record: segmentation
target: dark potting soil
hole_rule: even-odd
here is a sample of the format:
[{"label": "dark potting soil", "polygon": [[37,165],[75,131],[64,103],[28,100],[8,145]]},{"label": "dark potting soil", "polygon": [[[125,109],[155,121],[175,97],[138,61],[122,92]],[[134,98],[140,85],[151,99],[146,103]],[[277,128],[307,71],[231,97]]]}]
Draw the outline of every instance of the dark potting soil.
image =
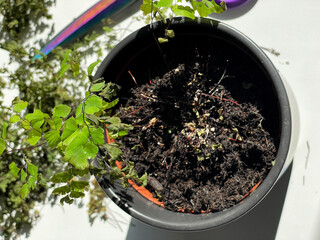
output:
[{"label": "dark potting soil", "polygon": [[180,65],[163,76],[153,79],[149,83],[131,89],[131,96],[124,107],[120,107],[120,116],[123,122],[131,124],[135,127],[122,141],[124,154],[122,159],[133,162],[140,177],[144,172],[148,172],[148,183],[146,187],[155,197],[164,202],[165,208],[175,211],[180,211],[196,213],[221,211],[237,204],[256,186],[266,177],[275,159],[276,148],[273,140],[268,132],[264,127],[264,118],[261,114],[258,107],[248,100],[248,96],[238,96],[235,100],[229,90],[234,88],[232,78],[224,71],[220,78],[213,83],[204,72],[204,64],[196,62],[191,64]]}]

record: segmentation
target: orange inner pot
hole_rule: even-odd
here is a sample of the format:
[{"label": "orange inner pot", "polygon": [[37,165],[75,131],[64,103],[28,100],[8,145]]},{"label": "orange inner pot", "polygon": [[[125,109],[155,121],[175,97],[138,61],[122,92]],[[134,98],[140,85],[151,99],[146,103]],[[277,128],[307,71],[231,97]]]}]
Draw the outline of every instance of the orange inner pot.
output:
[{"label": "orange inner pot", "polygon": [[[164,207],[164,203],[153,197],[153,194],[148,190],[145,187],[139,186],[133,181],[129,179],[128,181],[131,186],[144,197],[150,201],[162,207]],[[110,143],[115,141],[112,139],[110,139],[107,129],[106,128],[106,132],[107,142]],[[119,169],[121,169],[121,163],[118,161],[116,161],[116,164]],[[124,172],[123,174],[125,175]]]}]

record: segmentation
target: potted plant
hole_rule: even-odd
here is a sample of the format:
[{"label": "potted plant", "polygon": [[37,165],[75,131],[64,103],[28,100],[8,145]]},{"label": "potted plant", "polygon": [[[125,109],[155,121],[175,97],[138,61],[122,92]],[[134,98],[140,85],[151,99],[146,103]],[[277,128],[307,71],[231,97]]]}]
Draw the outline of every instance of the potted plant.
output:
[{"label": "potted plant", "polygon": [[[51,176],[50,181],[59,185],[52,193],[63,196],[59,202],[71,204],[76,198],[82,198],[90,185],[84,177],[94,173],[103,190],[121,207],[132,216],[152,225],[173,230],[200,230],[221,225],[240,217],[255,206],[265,196],[275,183],[292,148],[290,141],[292,124],[289,100],[280,76],[270,61],[254,43],[242,34],[224,24],[211,19],[195,18],[196,11],[203,17],[213,12],[222,12],[225,4],[218,5],[210,1],[191,1],[191,8],[165,0],[153,2],[145,0],[140,8],[151,15],[151,19],[157,18],[161,20],[136,31],[120,43],[103,61],[94,77],[93,70],[100,62],[94,62],[84,72],[79,65],[79,55],[70,51],[64,51],[59,73],[54,75],[54,79],[61,79],[67,73],[75,78],[87,76],[91,84],[83,99],[69,107],[64,100],[53,106],[45,106],[17,98],[13,101],[12,116],[3,121],[0,149],[1,156],[5,156],[11,152],[18,151],[23,153],[23,162],[12,161],[9,167],[12,175],[19,178],[19,191],[22,199],[27,198],[30,192],[46,181],[41,175],[42,169],[33,160],[32,151],[46,145],[55,150],[65,161],[61,171]],[[12,124],[18,124],[26,137],[20,145],[32,145],[18,149],[11,149],[8,133]],[[162,8],[169,8],[176,14],[185,17],[164,19]],[[45,58],[36,62],[46,69]],[[183,197],[176,200],[172,196],[174,192]],[[149,170],[153,168],[165,170],[161,172]],[[121,178],[122,182],[114,182],[114,178]],[[203,196],[199,200],[188,196]],[[224,186],[230,187],[228,192]],[[146,166],[146,161],[152,162]]]},{"label": "potted plant", "polygon": [[[124,189],[119,182],[111,183],[107,177],[99,177],[98,181],[108,196],[130,215],[146,223],[162,228],[173,230],[203,230],[231,222],[246,213],[262,200],[276,182],[287,158],[291,160],[292,155],[288,156],[291,140],[291,112],[286,90],[277,71],[262,50],[243,34],[220,22],[210,19],[199,18],[192,20],[185,18],[174,18],[166,22],[160,21],[144,27],[129,36],[114,48],[101,64],[95,78],[111,79],[122,88],[118,96],[126,108],[120,108],[120,116],[137,129],[122,140],[125,159],[134,161],[140,174],[147,170],[149,176],[147,189],[131,181],[132,188]],[[169,28],[174,31],[175,37],[161,44],[158,41]],[[262,135],[253,137],[258,131]],[[247,147],[247,151],[240,153]],[[193,167],[184,167],[189,164]],[[175,199],[173,194],[180,198]],[[199,107],[204,106],[205,110]]]}]

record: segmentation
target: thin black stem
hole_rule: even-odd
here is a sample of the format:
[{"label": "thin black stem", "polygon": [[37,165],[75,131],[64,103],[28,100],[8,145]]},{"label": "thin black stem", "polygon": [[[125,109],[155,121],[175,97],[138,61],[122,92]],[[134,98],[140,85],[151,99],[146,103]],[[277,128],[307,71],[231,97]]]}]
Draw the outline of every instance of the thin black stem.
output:
[{"label": "thin black stem", "polygon": [[5,151],[1,154],[5,154],[17,151],[20,151],[31,150],[46,144],[47,143],[42,143],[34,146],[23,148],[16,149],[14,148],[8,147],[12,150],[6,151]]}]

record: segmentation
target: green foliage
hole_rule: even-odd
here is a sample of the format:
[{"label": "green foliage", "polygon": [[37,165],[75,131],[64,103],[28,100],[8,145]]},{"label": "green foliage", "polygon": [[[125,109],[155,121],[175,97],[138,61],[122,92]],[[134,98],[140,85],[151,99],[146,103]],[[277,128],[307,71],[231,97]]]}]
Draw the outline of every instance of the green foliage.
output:
[{"label": "green foliage", "polygon": [[9,121],[12,123],[16,123],[20,121],[21,119],[19,115],[15,115],[11,116],[11,117]]},{"label": "green foliage", "polygon": [[80,169],[84,169],[88,167],[88,159],[89,155],[87,154],[86,153],[84,149],[89,140],[89,132],[85,130],[87,129],[83,127],[82,131],[78,131],[78,129],[75,133],[77,134],[70,136],[74,138],[73,139],[67,146],[65,150],[65,156],[66,160],[72,164],[75,168]]},{"label": "green foliage", "polygon": [[69,55],[71,51],[72,50],[69,50],[65,53],[64,58],[60,66],[61,67],[59,73],[59,78],[61,78],[65,73],[65,72],[69,70],[71,66],[69,63]]},{"label": "green foliage", "polygon": [[68,185],[63,185],[65,186],[59,187],[54,189],[52,193],[54,194],[63,195],[64,195],[70,192],[70,189]]},{"label": "green foliage", "polygon": [[173,30],[166,29],[165,32],[165,36],[171,38],[172,38],[176,35],[175,34]]},{"label": "green foliage", "polygon": [[191,7],[187,6],[179,5],[175,5],[172,9],[172,10],[175,15],[187,17],[193,19],[195,19],[195,13],[193,9]]},{"label": "green foliage", "polygon": [[134,128],[130,125],[121,123],[121,121],[119,117],[112,117],[110,118],[105,120],[107,124],[108,124],[106,128],[108,131],[109,136],[111,139],[115,138],[119,138],[126,135],[128,132],[128,131],[133,129]]},{"label": "green foliage", "polygon": [[102,61],[99,60],[95,62],[91,64],[90,64],[87,70],[87,75],[88,73],[89,78],[92,77],[92,73],[96,65],[100,63]]},{"label": "green foliage", "polygon": [[[181,1],[165,0],[159,0],[155,1],[151,0],[143,0],[142,6],[141,4],[140,9],[145,16],[149,16],[151,20],[156,19],[158,20],[161,19],[166,23],[167,22],[165,18],[163,13],[170,11],[172,16],[181,16],[186,17],[194,20],[197,16],[202,17],[206,17],[213,13],[223,13],[226,9],[226,4],[222,1],[219,6],[214,0],[211,1],[207,0],[186,0],[187,5]],[[159,37],[158,40],[159,44],[168,42],[170,38],[174,37],[174,30],[166,29],[163,37]]]},{"label": "green foliage", "polygon": [[[56,188],[53,190],[53,194],[61,195],[65,195],[60,201],[61,205],[62,204],[65,202],[69,204],[73,203],[73,202],[75,198],[82,198],[86,195],[82,192],[85,191],[87,191],[89,188],[89,182],[83,181],[78,181],[72,180],[69,184]],[[61,178],[60,181],[62,180]]]},{"label": "green foliage", "polygon": [[15,162],[12,162],[9,166],[10,171],[13,176],[16,177],[17,177],[20,170],[16,165]]},{"label": "green foliage", "polygon": [[35,34],[39,33],[45,26],[45,19],[49,19],[52,17],[49,13],[48,8],[54,4],[55,4],[55,0],[15,0],[17,1],[9,0],[0,0],[0,14],[2,17],[2,30],[0,33],[0,38],[21,38],[23,34],[32,32]]},{"label": "green foliage", "polygon": [[226,6],[225,2],[221,2],[219,6],[215,1],[203,0],[199,1],[195,0],[187,0],[186,2],[190,4],[190,6],[187,6],[179,1],[173,2],[173,0],[160,0],[156,1],[148,0],[143,0],[143,3],[140,8],[145,16],[151,14],[153,18],[157,14],[161,14],[161,10],[166,9],[170,9],[173,14],[177,16],[182,16],[194,19],[197,15],[201,17],[206,17],[213,13],[221,13],[226,10]]},{"label": "green foliage", "polygon": [[104,132],[103,128],[99,127],[101,128],[92,129],[90,133],[91,133],[92,142],[97,145],[103,145],[105,141],[104,138]]},{"label": "green foliage", "polygon": [[14,111],[19,113],[27,107],[28,103],[24,101],[19,100],[17,101],[19,102],[15,103],[17,100],[16,98],[13,102],[14,103],[16,104],[13,105],[13,109]]},{"label": "green foliage", "polygon": [[115,84],[113,84],[110,82],[108,83],[107,83],[105,87],[103,89],[99,94],[99,96],[100,96],[105,99],[109,101],[110,101],[114,98],[117,97],[117,93],[120,89],[120,86]]},{"label": "green foliage", "polygon": [[173,0],[160,0],[154,3],[154,4],[156,8],[163,7],[171,8],[170,7],[172,6],[173,2]]},{"label": "green foliage", "polygon": [[42,134],[37,130],[33,129],[29,132],[28,136],[27,141],[31,146],[35,146],[41,138]]},{"label": "green foliage", "polygon": [[24,170],[25,169],[21,169],[21,180],[23,183],[26,179],[28,175]]},{"label": "green foliage", "polygon": [[[0,100],[0,118],[1,133],[0,142],[0,189],[2,197],[0,203],[0,225],[6,239],[19,234],[21,230],[30,228],[40,215],[34,208],[35,203],[44,201],[49,186],[48,181],[60,185],[52,192],[61,196],[60,203],[73,203],[76,198],[81,198],[89,188],[87,182],[81,181],[89,172],[97,174],[109,173],[112,180],[122,178],[123,185],[128,186],[128,179],[132,178],[142,185],[147,184],[147,175],[138,178],[131,162],[126,162],[124,169],[118,169],[114,161],[123,161],[119,143],[105,143],[104,135],[107,130],[111,139],[121,138],[131,130],[132,126],[122,123],[117,116],[111,117],[109,110],[117,105],[119,86],[110,82],[106,83],[103,79],[94,80],[93,71],[100,61],[96,61],[84,70],[81,65],[88,54],[95,53],[97,57],[102,57],[102,50],[112,48],[119,37],[109,25],[109,20],[104,20],[103,32],[107,33],[103,41],[97,39],[99,34],[92,32],[70,46],[73,51],[57,47],[49,57],[42,55],[42,59],[34,60],[34,56],[42,53],[34,47],[39,43],[26,44],[29,37],[34,36],[49,26],[45,21],[51,18],[48,9],[56,0],[0,0],[1,29],[0,36],[0,48],[8,52],[10,61],[6,67],[0,68],[0,88],[10,87],[18,90],[19,98],[14,99],[11,107],[3,106]],[[144,0],[140,9],[152,19],[162,19],[166,21],[164,15],[168,12],[193,18],[197,15],[206,16],[212,12],[223,12],[225,5],[218,5],[212,1],[188,0],[189,6],[182,5],[181,1],[163,0]],[[91,215],[101,210],[101,219],[107,219],[104,206],[92,202],[103,203],[104,194],[95,188],[90,190],[90,194],[98,194],[90,197],[89,216],[92,221]],[[174,36],[174,32],[167,28],[161,41],[165,42]],[[98,168],[93,165],[93,160],[97,162]],[[84,90],[88,90],[83,98]],[[0,96],[5,95],[0,90]],[[101,150],[102,155],[97,153]]]},{"label": "green foliage", "polygon": [[85,102],[84,107],[85,111],[83,111],[87,114],[93,114],[99,111],[102,106],[102,101],[104,100],[100,97],[96,95],[90,95]]},{"label": "green foliage", "polygon": [[24,199],[26,199],[30,192],[30,189],[28,184],[26,182],[21,188],[20,194],[21,192],[21,197]]},{"label": "green foliage", "polygon": [[110,102],[103,101],[102,104],[103,104],[102,109],[106,110],[112,108],[118,104],[119,100],[118,98]]},{"label": "green foliage", "polygon": [[101,83],[96,83],[92,85],[90,91],[94,92],[98,92],[102,91],[105,85],[105,83],[103,82],[99,82]]},{"label": "green foliage", "polygon": [[[13,124],[22,127],[26,137],[25,141],[31,145],[31,149],[47,144],[51,148],[59,150],[70,168],[69,170],[57,173],[50,179],[53,183],[67,183],[66,185],[58,187],[53,190],[53,194],[62,195],[61,203],[72,203],[75,198],[81,198],[85,196],[84,191],[88,190],[89,183],[85,181],[81,181],[75,180],[79,177],[89,173],[89,168],[97,173],[93,164],[89,164],[95,159],[101,162],[106,160],[116,169],[120,171],[114,164],[115,161],[121,161],[122,152],[119,148],[119,144],[113,143],[105,144],[104,129],[106,127],[111,138],[124,137],[133,126],[121,123],[120,118],[110,115],[109,108],[114,106],[119,101],[115,98],[117,90],[121,88],[113,83],[97,82],[93,82],[86,93],[86,97],[73,109],[65,104],[59,104],[53,107],[52,113],[45,113],[37,108],[24,115],[22,115],[16,118],[15,112],[19,112],[28,107],[28,102],[16,98],[13,102],[12,121],[6,124],[4,129]],[[17,167],[15,162],[10,163],[10,170],[13,176],[17,178],[19,173],[21,174],[20,179],[23,184],[20,190],[21,197],[25,199],[38,184],[38,166],[34,165],[28,158],[25,169]],[[127,176],[118,173],[117,178],[125,178],[124,182],[126,185],[128,179],[136,178],[140,180],[133,169],[133,165],[131,164],[122,170]],[[79,71],[77,66],[62,72],[66,63],[71,60],[69,56],[73,53],[69,51],[65,55],[59,73],[60,78],[69,71]],[[93,68],[99,62],[96,62],[88,67],[87,72],[92,75]],[[106,158],[98,156],[99,148],[103,150]],[[3,138],[4,146],[10,143]]]},{"label": "green foliage", "polygon": [[3,125],[2,132],[2,138],[5,139],[6,139],[7,133],[8,122],[7,124],[6,121]]},{"label": "green foliage", "polygon": [[[71,66],[59,79],[59,72],[57,72],[68,51],[61,47],[56,47],[49,57],[43,55],[41,59],[33,60],[35,55],[42,53],[35,47],[45,44],[52,35],[54,27],[50,20],[49,8],[55,4],[55,0],[0,0],[0,48],[10,56],[7,64],[0,68],[0,97],[4,97],[6,88],[16,89],[21,100],[16,98],[11,107],[4,106],[0,98],[0,193],[1,197],[0,206],[0,228],[5,239],[11,239],[29,231],[39,217],[39,213],[34,208],[36,202],[43,202],[47,196],[47,191],[53,184],[46,184],[53,175],[70,167],[65,161],[64,156],[61,152],[65,146],[58,147],[58,143],[66,139],[59,140],[58,136],[68,138],[67,130],[63,136],[65,119],[63,115],[52,117],[53,109],[59,105],[65,105],[74,109],[82,101],[85,90],[89,88],[89,83],[93,81],[93,76],[87,76],[87,70],[80,67],[86,64],[87,56],[101,57],[103,50],[112,48],[119,38],[115,30],[108,25],[109,21],[103,20],[106,31],[103,40],[96,38],[100,35],[93,32],[74,42],[69,48],[75,50],[68,53],[68,59],[65,63]],[[37,178],[28,173],[27,166],[29,162],[39,167]],[[21,192],[22,186],[27,183],[31,189],[26,200],[21,198]],[[9,165],[14,162],[21,172],[16,178],[10,173]],[[42,119],[37,120],[34,116],[27,120],[26,115],[34,112],[39,109],[44,115]],[[80,170],[73,168],[74,177],[78,178],[89,173],[88,169]],[[42,31],[48,31],[44,35],[47,39],[30,40],[29,36],[33,38]],[[92,156],[94,148],[88,144],[86,152]],[[48,201],[53,205],[56,199],[51,197]],[[63,202],[71,203],[72,199],[64,198]],[[94,67],[92,65],[91,70],[88,75],[92,75]],[[97,137],[101,144],[101,139],[99,133]],[[24,191],[24,197],[29,191]],[[29,142],[34,145],[30,146]]]},{"label": "green foliage", "polygon": [[68,172],[61,172],[54,175],[50,180],[51,181],[54,183],[60,183],[67,182],[72,179],[73,175],[71,174],[67,171]]},{"label": "green foliage", "polygon": [[21,179],[21,183],[25,183],[22,186],[20,190],[20,192],[22,199],[26,199],[29,194],[31,190],[35,188],[37,179],[38,177],[38,167],[32,164],[33,163],[28,163],[27,165],[26,172],[22,167],[21,169],[17,167],[15,162],[13,162],[9,165],[10,173],[16,178],[17,178],[20,171],[21,176],[20,179]]},{"label": "green foliage", "polygon": [[44,134],[44,138],[45,138],[49,146],[49,147],[53,148],[57,146],[61,141],[61,137],[58,130],[54,129],[49,131]]},{"label": "green foliage", "polygon": [[56,106],[55,106],[53,110],[53,118],[57,117],[60,118],[58,117],[64,118],[68,116],[71,111],[71,108],[68,106],[61,104]]},{"label": "green foliage", "polygon": [[35,176],[36,178],[38,171],[38,167],[30,163],[29,163],[27,169],[28,169],[28,173],[32,176]]},{"label": "green foliage", "polygon": [[2,154],[6,148],[6,144],[4,139],[2,138],[0,138],[0,154]]}]

